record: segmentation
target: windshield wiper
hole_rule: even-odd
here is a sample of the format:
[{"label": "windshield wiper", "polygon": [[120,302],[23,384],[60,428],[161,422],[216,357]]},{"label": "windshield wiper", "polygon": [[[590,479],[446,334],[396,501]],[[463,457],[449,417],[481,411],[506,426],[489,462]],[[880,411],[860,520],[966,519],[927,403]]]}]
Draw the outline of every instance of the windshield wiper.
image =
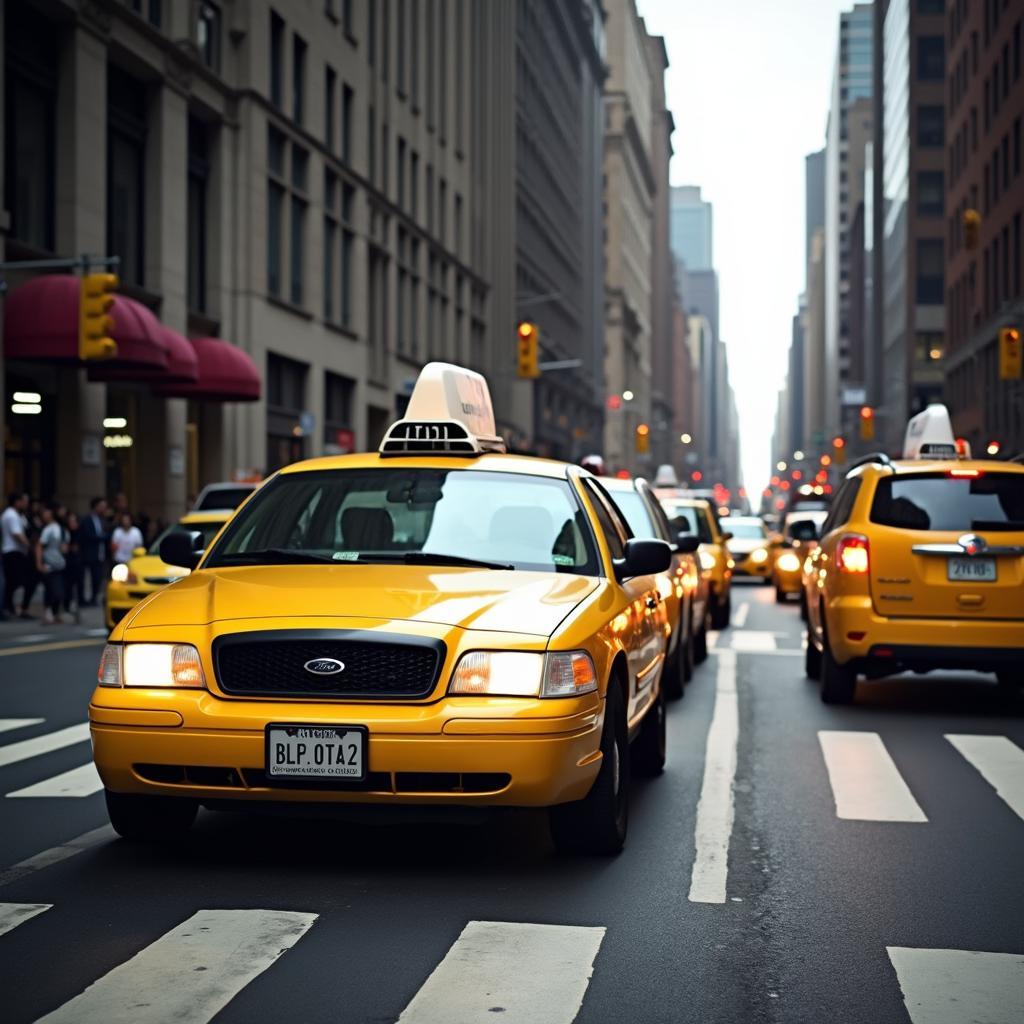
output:
[{"label": "windshield wiper", "polygon": [[270,548],[259,550],[226,554],[217,560],[216,565],[228,565],[236,563],[276,564],[340,564],[337,560],[330,557],[302,551],[282,548]]},{"label": "windshield wiper", "polygon": [[971,530],[1004,531],[1009,532],[1020,531],[1024,531],[1024,520],[973,520],[971,523]]},{"label": "windshield wiper", "polygon": [[515,565],[481,560],[455,554],[438,553],[421,551],[393,552],[392,553],[374,552],[360,553],[359,561],[402,562],[406,564],[430,564],[460,566],[497,570],[513,570]]}]

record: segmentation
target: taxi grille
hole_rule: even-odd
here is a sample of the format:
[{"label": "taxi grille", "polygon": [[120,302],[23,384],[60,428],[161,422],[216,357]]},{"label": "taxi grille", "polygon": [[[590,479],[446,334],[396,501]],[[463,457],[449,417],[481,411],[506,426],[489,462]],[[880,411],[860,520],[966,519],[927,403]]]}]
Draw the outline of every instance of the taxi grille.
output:
[{"label": "taxi grille", "polygon": [[[338,699],[423,698],[432,692],[444,660],[445,645],[439,641],[357,631],[270,631],[222,636],[214,642],[214,660],[218,684],[225,694],[236,696]],[[345,667],[326,675],[308,670],[307,664],[331,661]]]}]

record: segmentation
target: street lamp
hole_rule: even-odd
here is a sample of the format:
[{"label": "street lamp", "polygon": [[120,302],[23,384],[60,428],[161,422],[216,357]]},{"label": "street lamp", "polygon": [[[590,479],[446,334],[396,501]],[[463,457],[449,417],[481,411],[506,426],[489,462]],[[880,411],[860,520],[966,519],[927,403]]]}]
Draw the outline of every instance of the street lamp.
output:
[{"label": "street lamp", "polygon": [[797,450],[793,455],[794,460],[798,462],[803,461],[805,457],[805,453],[801,450]]},{"label": "street lamp", "polygon": [[777,470],[781,473],[787,469],[787,464],[784,460],[780,460],[776,465]]},{"label": "street lamp", "polygon": [[684,433],[680,435],[680,441],[685,445],[689,445],[692,441],[692,435],[688,433]]},{"label": "street lamp", "polygon": [[628,389],[623,391],[622,396],[623,400],[627,402],[631,401],[635,398],[633,391]]}]

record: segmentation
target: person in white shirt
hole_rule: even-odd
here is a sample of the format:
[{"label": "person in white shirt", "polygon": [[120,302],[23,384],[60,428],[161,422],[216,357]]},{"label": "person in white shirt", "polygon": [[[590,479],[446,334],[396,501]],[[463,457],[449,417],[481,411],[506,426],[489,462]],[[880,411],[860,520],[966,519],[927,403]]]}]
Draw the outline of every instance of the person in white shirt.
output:
[{"label": "person in white shirt", "polygon": [[53,508],[45,505],[40,512],[43,526],[36,544],[36,568],[44,583],[45,599],[44,621],[48,624],[62,621],[60,611],[64,596],[64,572],[66,567],[67,535],[64,527],[56,518]]},{"label": "person in white shirt", "polygon": [[117,564],[126,563],[131,559],[134,549],[145,546],[141,531],[133,525],[131,515],[125,512],[120,517],[119,524],[112,533],[110,545],[113,561]]},{"label": "person in white shirt", "polygon": [[28,524],[24,512],[28,505],[28,495],[24,493],[13,493],[9,495],[8,505],[0,518],[0,547],[2,555],[4,582],[4,608],[7,614],[14,615],[14,595],[18,588],[22,590],[20,617],[31,618],[27,610],[27,603],[30,596],[28,584],[31,576],[31,565],[29,561]]}]

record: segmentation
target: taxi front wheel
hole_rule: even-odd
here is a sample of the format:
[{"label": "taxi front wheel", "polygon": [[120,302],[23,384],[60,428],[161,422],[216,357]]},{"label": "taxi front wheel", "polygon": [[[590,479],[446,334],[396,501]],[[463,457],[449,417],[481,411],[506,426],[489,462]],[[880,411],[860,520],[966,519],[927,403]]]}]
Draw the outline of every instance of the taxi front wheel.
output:
[{"label": "taxi front wheel", "polygon": [[613,679],[608,688],[605,718],[600,747],[602,755],[601,766],[591,790],[583,800],[551,807],[549,811],[550,828],[556,848],[565,853],[608,855],[618,854],[624,846],[628,822],[628,797],[630,766],[628,735],[622,696],[617,684]]},{"label": "taxi front wheel", "polygon": [[116,832],[122,837],[129,840],[148,842],[168,840],[185,833],[192,825],[198,812],[198,801],[183,798],[114,793],[105,789],[105,796],[109,819]]}]

